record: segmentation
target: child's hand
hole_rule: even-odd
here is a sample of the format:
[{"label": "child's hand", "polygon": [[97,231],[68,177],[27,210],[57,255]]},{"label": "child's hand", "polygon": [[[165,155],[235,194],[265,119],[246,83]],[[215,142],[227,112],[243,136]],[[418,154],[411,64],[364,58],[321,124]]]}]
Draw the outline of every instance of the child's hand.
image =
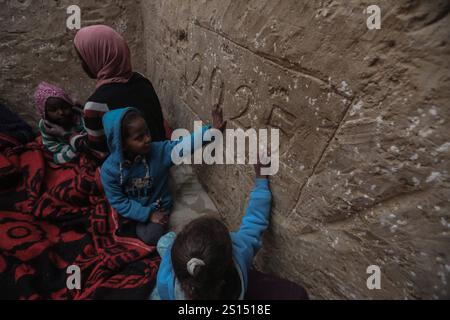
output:
[{"label": "child's hand", "polygon": [[63,127],[62,127],[47,120],[44,120],[44,124],[46,128],[46,132],[51,135],[61,137],[63,137],[66,132]]},{"label": "child's hand", "polygon": [[168,223],[168,214],[164,211],[158,211],[160,210],[153,212],[150,217],[150,221],[153,223],[164,225]]},{"label": "child's hand", "polygon": [[217,106],[213,108],[212,115],[212,123],[213,121],[212,127],[219,130],[223,132],[226,126],[227,122],[225,121],[223,121],[223,110],[221,107]]},{"label": "child's hand", "polygon": [[72,147],[73,148],[77,151],[80,152],[85,151],[87,148],[87,135],[85,134],[76,134],[78,135],[74,135],[70,140],[70,143]]},{"label": "child's hand", "polygon": [[267,164],[263,164],[262,165],[260,156],[258,153],[258,158],[257,162],[254,166],[256,178],[267,178],[268,176],[269,175],[262,174],[261,169],[264,168],[270,168],[270,162]]},{"label": "child's hand", "polygon": [[162,198],[159,198],[156,202],[156,206],[155,206],[157,211],[161,210],[162,206]]},{"label": "child's hand", "polygon": [[80,104],[76,104],[73,106],[73,110],[75,110],[79,112],[83,117],[84,115],[84,110],[82,105]]}]

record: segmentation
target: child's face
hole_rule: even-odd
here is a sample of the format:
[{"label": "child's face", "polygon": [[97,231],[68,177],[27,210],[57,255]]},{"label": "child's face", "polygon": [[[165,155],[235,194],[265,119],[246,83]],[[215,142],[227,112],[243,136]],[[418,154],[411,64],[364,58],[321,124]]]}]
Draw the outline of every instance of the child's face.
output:
[{"label": "child's face", "polygon": [[46,104],[46,119],[51,122],[59,125],[65,127],[69,127],[72,125],[73,115],[73,111],[72,108],[74,107],[62,99],[52,97],[47,99]]},{"label": "child's face", "polygon": [[128,125],[127,130],[127,137],[124,142],[124,151],[130,154],[135,155],[141,155],[148,154],[151,149],[151,141],[152,141],[147,125],[143,117],[138,117],[132,122]]}]

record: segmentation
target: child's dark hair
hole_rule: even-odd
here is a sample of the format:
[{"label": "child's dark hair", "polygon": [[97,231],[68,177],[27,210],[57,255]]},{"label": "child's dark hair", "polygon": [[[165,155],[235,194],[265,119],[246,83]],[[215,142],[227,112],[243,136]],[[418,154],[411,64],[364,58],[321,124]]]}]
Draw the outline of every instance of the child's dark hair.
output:
[{"label": "child's dark hair", "polygon": [[[232,244],[228,229],[221,221],[213,217],[202,217],[192,221],[187,225],[183,229],[177,236],[174,242],[171,253],[172,263],[175,274],[180,283],[182,288],[188,299],[197,300],[237,299],[241,290],[239,276],[233,263]],[[202,261],[193,268],[189,269],[189,265],[193,260]]]},{"label": "child's dark hair", "polygon": [[139,112],[134,110],[129,110],[131,111],[126,112],[122,120],[122,125],[121,129],[122,141],[126,140],[128,138],[129,132],[129,128],[130,126],[133,122],[134,121],[139,118],[142,118],[142,116]]}]

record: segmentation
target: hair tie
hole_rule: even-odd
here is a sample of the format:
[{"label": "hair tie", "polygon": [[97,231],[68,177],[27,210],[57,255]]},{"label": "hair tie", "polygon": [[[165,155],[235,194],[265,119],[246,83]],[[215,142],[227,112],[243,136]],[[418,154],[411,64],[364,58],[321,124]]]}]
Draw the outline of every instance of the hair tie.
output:
[{"label": "hair tie", "polygon": [[187,265],[187,269],[188,273],[192,276],[194,276],[194,272],[196,267],[199,266],[205,266],[205,262],[203,260],[196,258],[192,258],[188,261]]}]

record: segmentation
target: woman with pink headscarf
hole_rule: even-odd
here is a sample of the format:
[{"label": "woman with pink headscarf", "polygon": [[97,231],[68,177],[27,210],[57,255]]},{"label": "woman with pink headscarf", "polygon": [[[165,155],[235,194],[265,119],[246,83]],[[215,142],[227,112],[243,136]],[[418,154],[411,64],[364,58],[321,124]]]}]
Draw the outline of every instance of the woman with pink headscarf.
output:
[{"label": "woman with pink headscarf", "polygon": [[166,138],[162,112],[158,97],[150,81],[140,74],[132,71],[130,51],[125,39],[113,29],[104,25],[95,25],[82,28],[77,33],[74,40],[74,44],[84,70],[90,78],[97,80],[96,89],[85,104],[84,113],[85,126],[88,136],[88,145],[93,155],[102,160],[107,156],[108,152],[106,141],[103,129],[102,118],[105,113],[118,108],[129,107],[137,108],[143,116],[150,131],[153,141],[161,141]]}]

